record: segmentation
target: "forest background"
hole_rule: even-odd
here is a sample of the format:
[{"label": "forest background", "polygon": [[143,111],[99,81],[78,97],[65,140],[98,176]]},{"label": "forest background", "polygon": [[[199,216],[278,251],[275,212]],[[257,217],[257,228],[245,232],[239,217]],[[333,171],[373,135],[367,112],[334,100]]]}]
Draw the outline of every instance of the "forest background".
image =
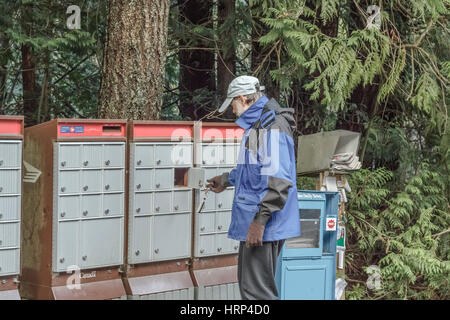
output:
[{"label": "forest background", "polygon": [[[339,129],[361,132],[360,159],[364,167],[348,177],[352,188],[347,205],[346,299],[450,299],[450,189],[449,168],[450,164],[449,83],[450,79],[449,22],[450,1],[446,0],[385,1],[341,0],[215,0],[211,1],[191,0],[0,0],[0,114],[25,116],[26,127],[57,118],[107,118],[222,121],[235,121],[231,110],[220,115],[214,112],[223,100],[229,82],[237,75],[255,75],[266,87],[267,95],[278,100],[282,106],[295,108],[298,129],[295,136]],[[380,273],[380,288],[371,289],[367,285],[369,266],[378,266]],[[315,177],[298,177],[298,189],[315,189]]]}]

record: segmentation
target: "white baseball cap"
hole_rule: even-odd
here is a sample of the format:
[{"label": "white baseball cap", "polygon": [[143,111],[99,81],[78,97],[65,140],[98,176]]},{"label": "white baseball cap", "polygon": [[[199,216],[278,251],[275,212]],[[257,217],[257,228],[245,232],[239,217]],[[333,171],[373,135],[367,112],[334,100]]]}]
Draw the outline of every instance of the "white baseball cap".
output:
[{"label": "white baseball cap", "polygon": [[230,104],[233,98],[242,95],[246,95],[255,93],[264,90],[264,86],[259,86],[259,81],[256,77],[250,76],[239,76],[232,80],[232,81],[229,85],[227,93],[227,97],[219,109],[219,113],[225,111]]}]

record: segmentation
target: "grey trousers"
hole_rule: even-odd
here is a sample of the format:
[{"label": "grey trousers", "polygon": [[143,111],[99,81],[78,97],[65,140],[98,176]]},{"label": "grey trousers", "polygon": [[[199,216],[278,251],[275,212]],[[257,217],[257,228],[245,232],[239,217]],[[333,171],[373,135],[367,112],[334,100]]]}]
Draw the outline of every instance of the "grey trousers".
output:
[{"label": "grey trousers", "polygon": [[278,299],[278,293],[275,282],[275,273],[278,256],[283,246],[284,240],[269,242],[263,242],[263,246],[247,248],[242,240],[240,243],[238,261],[238,280],[241,297],[244,300],[274,300]]}]

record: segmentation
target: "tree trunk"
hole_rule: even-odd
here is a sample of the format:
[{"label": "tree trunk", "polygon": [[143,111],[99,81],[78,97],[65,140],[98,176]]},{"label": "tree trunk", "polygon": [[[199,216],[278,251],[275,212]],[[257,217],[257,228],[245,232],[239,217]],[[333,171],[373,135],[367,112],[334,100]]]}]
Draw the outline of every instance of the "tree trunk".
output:
[{"label": "tree trunk", "polygon": [[[179,55],[180,71],[180,112],[184,119],[189,120],[198,120],[209,112],[206,106],[211,107],[212,102],[211,93],[215,91],[214,65],[214,50],[210,50],[212,46],[211,41],[207,39],[195,36],[193,40],[190,34],[186,40],[181,39],[179,45],[181,47]],[[212,1],[190,0],[179,0],[180,23],[188,30],[195,26],[202,26],[212,28]]]},{"label": "tree trunk", "polygon": [[[219,29],[219,39],[220,51],[218,52],[217,67],[217,90],[219,106],[226,97],[229,83],[235,78],[236,70],[236,49],[234,44],[236,39],[235,16],[235,0],[219,0],[218,5]],[[232,112],[232,108],[228,108],[223,118],[235,118]],[[227,34],[227,37],[221,37],[221,34]]]},{"label": "tree trunk", "polygon": [[[32,47],[25,43],[21,45],[22,69],[22,78],[23,100],[23,111],[25,126],[31,126],[37,124],[36,114],[38,94],[37,96],[36,79],[36,59],[34,55]],[[32,8],[32,4],[23,5],[22,18],[22,27],[25,34],[30,38],[32,37]]]},{"label": "tree trunk", "polygon": [[161,109],[164,84],[164,75],[167,46],[169,8],[170,4],[169,0],[110,0],[107,27],[107,36],[102,67],[102,80],[99,101],[99,118],[114,118],[134,120],[159,119]]},{"label": "tree trunk", "polygon": [[[0,114],[5,114],[6,111],[6,107],[7,106],[3,105],[7,103],[5,98],[7,94],[6,85],[7,76],[8,72],[7,73],[8,55],[6,54],[0,57]],[[3,32],[0,32],[0,48],[1,52],[6,52],[10,49],[8,49],[9,45],[9,40]]]},{"label": "tree trunk", "polygon": [[35,58],[33,54],[32,49],[29,45],[22,45],[21,49],[22,57],[22,73],[23,95],[23,112],[24,116],[25,126],[31,126],[37,124],[36,113],[37,102],[36,91],[35,63]]},{"label": "tree trunk", "polygon": [[[226,96],[229,83],[234,79],[236,70],[235,61],[236,63],[236,54],[234,44],[234,39],[236,35],[236,30],[234,27],[235,0],[219,0],[218,8],[219,24],[220,24],[219,28],[224,26],[225,22],[227,29],[222,31],[224,34],[226,30],[227,37],[220,38],[220,33],[219,36],[219,42],[221,46],[218,59],[218,68],[217,74],[218,86],[217,90],[221,99],[225,98]],[[226,20],[233,17],[233,21]]]}]

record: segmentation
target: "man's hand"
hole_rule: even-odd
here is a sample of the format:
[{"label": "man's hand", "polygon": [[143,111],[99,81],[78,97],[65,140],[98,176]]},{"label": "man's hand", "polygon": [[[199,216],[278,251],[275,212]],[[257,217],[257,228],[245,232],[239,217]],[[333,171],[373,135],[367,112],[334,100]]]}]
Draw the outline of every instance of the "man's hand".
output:
[{"label": "man's hand", "polygon": [[205,186],[216,193],[219,193],[225,190],[227,188],[221,185],[221,180],[222,176],[220,175],[218,176],[216,176],[206,181],[210,183]]},{"label": "man's hand", "polygon": [[250,225],[248,230],[246,242],[246,247],[248,248],[254,246],[262,246],[262,240],[264,232],[265,226],[264,226],[256,221],[253,221]]}]

